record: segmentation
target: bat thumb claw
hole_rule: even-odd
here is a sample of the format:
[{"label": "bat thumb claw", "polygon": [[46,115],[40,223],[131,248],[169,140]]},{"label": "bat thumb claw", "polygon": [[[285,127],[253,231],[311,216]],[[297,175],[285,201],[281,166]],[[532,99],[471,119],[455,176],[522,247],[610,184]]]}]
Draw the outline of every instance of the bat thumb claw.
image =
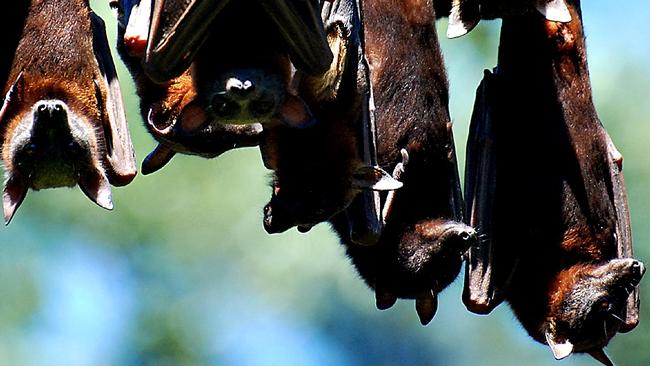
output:
[{"label": "bat thumb claw", "polygon": [[563,22],[563,23],[570,22],[572,18],[571,14],[564,0],[539,0],[538,4],[536,5],[536,9],[550,21]]},{"label": "bat thumb claw", "polygon": [[24,199],[27,193],[28,187],[21,175],[17,174],[13,174],[6,182],[3,197],[3,205],[5,225],[9,225],[17,209]]},{"label": "bat thumb claw", "polygon": [[416,311],[420,320],[421,324],[424,326],[430,323],[434,317],[437,310],[438,305],[437,296],[432,293],[431,289],[419,295],[416,299]]}]

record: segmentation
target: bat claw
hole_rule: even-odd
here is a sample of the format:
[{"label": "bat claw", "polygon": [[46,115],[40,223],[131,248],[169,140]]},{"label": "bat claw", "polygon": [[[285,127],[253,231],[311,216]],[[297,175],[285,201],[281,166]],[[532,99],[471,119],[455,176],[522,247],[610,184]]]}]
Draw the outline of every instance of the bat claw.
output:
[{"label": "bat claw", "polygon": [[416,297],[416,311],[420,320],[421,324],[424,326],[430,323],[434,317],[438,306],[437,297],[431,290],[427,290]]}]

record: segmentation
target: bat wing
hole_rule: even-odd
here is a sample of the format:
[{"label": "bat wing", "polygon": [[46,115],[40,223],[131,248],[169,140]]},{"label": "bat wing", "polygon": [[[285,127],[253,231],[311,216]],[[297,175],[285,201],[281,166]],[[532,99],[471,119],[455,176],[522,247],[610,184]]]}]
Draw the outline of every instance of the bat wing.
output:
[{"label": "bat wing", "polygon": [[[338,26],[343,28],[342,32],[348,34],[341,48],[346,52],[334,50],[334,55],[347,57],[359,55],[357,67],[357,80],[363,81],[357,84],[357,91],[362,97],[362,109],[357,131],[357,134],[362,141],[360,154],[366,166],[378,166],[376,143],[376,127],[374,115],[374,107],[369,66],[364,49],[362,22],[362,12],[355,1],[336,0],[332,2],[323,2],[322,17],[329,33],[330,27]],[[381,212],[381,204],[379,192],[371,190],[362,190],[354,199],[344,212],[348,224],[350,239],[353,243],[364,245],[373,245],[379,240],[383,227]],[[337,79],[342,79],[345,68],[330,71],[339,74]],[[335,61],[336,64],[344,65],[348,63],[348,59]]]},{"label": "bat wing", "polygon": [[209,36],[211,25],[213,21],[229,0],[158,0],[154,2],[148,43],[144,61],[144,67],[147,74],[153,81],[162,82],[180,76],[189,66],[202,45]]},{"label": "bat wing", "polygon": [[[617,220],[616,227],[617,254],[619,258],[633,258],[632,240],[629,209],[622,170],[623,157],[614,145],[606,131],[603,130],[607,141],[607,147],[610,165],[610,176],[613,194],[613,198]],[[628,299],[625,322],[620,328],[620,332],[628,332],[635,328],[639,320],[639,309],[640,303],[638,286],[632,293]]]},{"label": "bat wing", "polygon": [[329,69],[333,57],[330,51],[321,19],[319,0],[260,0],[260,4],[267,10],[270,17],[279,30],[284,40],[289,47],[289,54],[292,62],[296,68],[309,74],[314,75],[322,74]]},{"label": "bat wing", "polygon": [[106,152],[105,163],[109,180],[114,185],[119,186],[128,184],[133,180],[137,172],[133,147],[128,129],[121,91],[114,64],[112,59],[103,21],[99,16],[92,14],[93,44],[95,54],[102,79],[96,80],[96,84],[102,89],[106,90],[106,100],[102,103],[108,120],[104,122],[106,145]]},{"label": "bat wing", "polygon": [[[191,1],[169,0],[158,0],[154,5],[148,45],[144,63],[146,73],[155,81],[161,82],[178,76],[188,68],[201,46],[209,36],[212,22],[230,0],[197,0]],[[310,0],[259,0],[260,5],[265,9],[287,44],[291,60],[297,68],[309,74],[321,74],[329,68],[332,58],[327,42],[320,16],[318,1]]]},{"label": "bat wing", "polygon": [[[501,294],[506,283],[498,283],[498,278],[506,278],[510,276],[497,276],[493,255],[495,248],[492,226],[492,219],[494,212],[494,193],[497,185],[496,146],[496,137],[493,120],[493,111],[495,91],[497,87],[497,76],[486,70],[483,80],[477,90],[476,99],[471,122],[467,150],[467,160],[465,174],[466,221],[472,226],[478,230],[480,239],[478,245],[471,247],[467,253],[466,264],[466,271],[463,295],[463,300],[466,306],[470,311],[481,314],[487,314],[502,302]],[[514,271],[514,267],[504,264],[502,268],[510,268]]]}]

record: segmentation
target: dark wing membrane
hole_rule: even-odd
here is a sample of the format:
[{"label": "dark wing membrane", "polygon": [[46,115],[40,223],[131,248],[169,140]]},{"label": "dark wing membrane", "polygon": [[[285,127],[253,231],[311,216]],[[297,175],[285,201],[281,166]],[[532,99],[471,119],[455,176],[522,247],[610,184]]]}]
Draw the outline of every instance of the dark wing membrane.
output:
[{"label": "dark wing membrane", "polygon": [[144,63],[144,70],[150,78],[157,82],[164,82],[180,75],[189,67],[198,51],[209,35],[210,29],[213,21],[229,0],[157,0],[154,5],[148,43]]},{"label": "dark wing membrane", "polygon": [[[617,220],[616,225],[617,255],[620,258],[632,258],[633,256],[630,216],[622,169],[622,156],[618,151],[611,140],[606,131],[603,130],[608,143],[608,151],[610,166],[610,177],[612,186],[614,203]],[[639,321],[639,309],[640,303],[638,286],[628,298],[625,322],[620,328],[619,332],[628,332],[635,328]]]},{"label": "dark wing membrane", "polygon": [[463,300],[466,306],[470,311],[481,314],[486,314],[492,311],[502,300],[498,296],[500,288],[497,283],[493,257],[494,247],[492,224],[492,219],[494,212],[494,194],[496,186],[496,154],[495,147],[496,139],[493,122],[493,113],[494,93],[496,78],[491,72],[486,70],[483,80],[477,89],[476,100],[472,116],[467,147],[467,160],[465,174],[465,193],[467,222],[477,230],[481,239],[478,244],[470,248],[467,254],[466,271],[463,295]]},{"label": "dark wing membrane", "polygon": [[94,52],[102,78],[96,81],[99,85],[103,86],[107,92],[107,98],[103,103],[108,121],[104,121],[107,148],[105,162],[110,183],[117,186],[125,185],[131,182],[135,176],[137,171],[135,163],[135,157],[126,119],[121,91],[114,64],[111,55],[103,20],[93,13],[92,18]]},{"label": "dark wing membrane", "polygon": [[27,1],[10,1],[3,3],[3,10],[0,14],[0,31],[2,35],[2,42],[0,42],[0,88],[4,88],[7,83],[14,56],[21,37],[27,15],[29,2]]},{"label": "dark wing membrane", "polygon": [[333,57],[328,45],[320,15],[319,1],[313,0],[258,0],[279,30],[289,49],[289,55],[294,66],[305,73],[318,76],[328,70]]},{"label": "dark wing membrane", "polygon": [[[357,122],[358,129],[357,134],[362,139],[360,155],[363,159],[364,164],[368,166],[377,166],[378,162],[376,146],[376,128],[374,114],[374,105],[371,87],[370,70],[365,54],[364,43],[362,39],[362,26],[360,10],[353,1],[336,0],[332,2],[324,2],[322,11],[323,23],[329,27],[341,21],[349,34],[346,47],[346,55],[361,55],[358,59],[356,80],[364,81],[357,84],[358,93],[363,96],[361,119]],[[380,238],[383,228],[381,213],[381,204],[379,191],[364,190],[355,197],[353,201],[344,211],[349,229],[349,238],[353,243],[363,245],[375,245]]]}]

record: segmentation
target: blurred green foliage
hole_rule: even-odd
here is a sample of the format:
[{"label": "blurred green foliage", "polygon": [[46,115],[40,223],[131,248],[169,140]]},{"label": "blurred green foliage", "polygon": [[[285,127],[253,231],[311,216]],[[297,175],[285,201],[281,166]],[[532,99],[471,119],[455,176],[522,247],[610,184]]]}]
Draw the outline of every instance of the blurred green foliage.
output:
[{"label": "blurred green foliage", "polygon": [[[114,189],[115,210],[109,213],[93,205],[77,188],[31,192],[11,225],[0,232],[0,364],[13,365],[374,365],[554,365],[552,354],[527,336],[504,304],[486,318],[467,313],[460,300],[460,281],[443,293],[437,316],[428,327],[420,327],[411,301],[401,301],[391,310],[380,312],[374,308],[374,296],[355,273],[337,240],[325,224],[306,234],[294,232],[270,236],[263,231],[261,209],[270,197],[269,178],[255,149],[243,149],[212,160],[178,156],[163,170],[151,176],[138,176],[129,187]],[[604,124],[624,156],[637,256],[649,263],[650,169],[647,163],[650,103],[646,103],[650,77],[650,43],[644,42],[645,52],[632,47],[642,44],[641,39],[629,41],[630,48],[612,46],[612,37],[589,39],[595,101]],[[482,70],[495,65],[499,22],[482,22],[475,32],[459,40],[441,40],[450,77],[452,115],[460,166],[463,166],[469,115]],[[650,365],[650,326],[643,316],[648,315],[648,301],[644,301],[641,326],[631,334],[616,336],[607,351],[619,365]],[[131,80],[120,63],[120,74],[139,162],[156,145],[143,129]],[[610,9],[603,0],[584,5],[588,31],[611,28],[602,12]],[[115,24],[106,1],[90,1],[107,23],[110,39],[115,39]],[[588,357],[573,356],[562,365],[595,365]],[[645,3],[636,0],[641,15],[648,13]],[[648,280],[642,282],[644,300],[650,291]],[[444,35],[446,21],[439,22],[440,35]],[[590,17],[600,21],[591,26]]]}]

